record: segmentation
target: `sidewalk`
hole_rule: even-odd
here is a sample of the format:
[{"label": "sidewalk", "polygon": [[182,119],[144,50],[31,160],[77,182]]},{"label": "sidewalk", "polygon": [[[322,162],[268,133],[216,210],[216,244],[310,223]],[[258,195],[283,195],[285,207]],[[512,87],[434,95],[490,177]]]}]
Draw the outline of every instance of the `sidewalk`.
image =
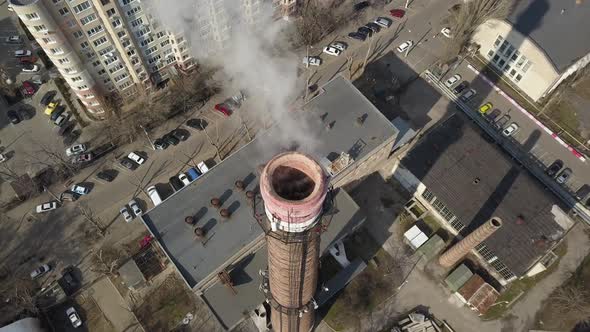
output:
[{"label": "sidewalk", "polygon": [[127,331],[129,328],[134,327],[133,331],[144,331],[143,327],[140,324],[133,313],[110,280],[109,278],[104,277],[93,285],[90,293],[100,308],[100,309],[114,327],[116,331]]}]

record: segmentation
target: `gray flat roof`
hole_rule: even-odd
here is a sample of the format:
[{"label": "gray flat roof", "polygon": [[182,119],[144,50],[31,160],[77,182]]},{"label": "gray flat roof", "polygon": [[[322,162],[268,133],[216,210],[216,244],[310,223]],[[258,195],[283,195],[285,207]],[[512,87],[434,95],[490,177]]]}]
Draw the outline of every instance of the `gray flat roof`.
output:
[{"label": "gray flat roof", "polygon": [[[230,289],[218,282],[203,292],[202,297],[223,326],[229,329],[239,323],[244,316],[244,312],[253,310],[264,301],[264,295],[259,289],[261,278],[258,271],[267,269],[267,252],[266,245],[259,250],[247,256],[235,264],[233,270],[229,272],[231,278],[234,283],[237,294],[233,294]],[[324,216],[324,223],[328,222],[328,228],[321,235],[320,249],[323,255],[328,254],[328,248],[334,243],[355,230],[363,224],[365,218],[355,201],[342,189],[336,189],[336,194],[334,198],[334,204]],[[357,261],[358,266],[362,265]]]},{"label": "gray flat roof", "polygon": [[[433,129],[411,149],[401,163],[421,181],[465,226],[461,232],[464,237],[494,215],[503,220],[503,226],[483,242],[508,268],[518,276],[525,274],[532,264],[545,253],[553,242],[561,238],[565,231],[555,220],[552,208],[556,206],[567,212],[568,208],[525,169],[513,161],[497,145],[487,142],[480,130],[461,114],[457,113]],[[522,224],[517,222],[519,217],[523,219]]]},{"label": "gray flat roof", "polygon": [[[193,287],[224,264],[239,251],[246,248],[264,235],[253,215],[244,193],[236,191],[233,184],[238,180],[243,180],[247,186],[246,190],[257,191],[258,179],[255,169],[281,151],[295,148],[320,160],[346,151],[356,160],[365,157],[385,142],[398,134],[398,130],[347,80],[339,76],[321,88],[321,93],[307,104],[304,111],[293,112],[285,116],[283,121],[272,127],[189,185],[176,193],[142,216],[143,222],[158,241],[189,285]],[[185,216],[195,216],[198,225],[207,229],[206,239],[203,244],[193,236],[193,228],[184,222]],[[214,197],[218,197],[232,214],[230,220],[222,221],[217,210],[211,207],[209,201]],[[362,125],[357,124],[357,117],[365,117]],[[326,124],[332,124],[328,130]]]},{"label": "gray flat roof", "polygon": [[590,52],[590,2],[584,1],[577,5],[575,0],[568,1],[562,0],[524,0],[519,2],[507,19],[513,26],[515,30],[532,39],[545,51],[559,72],[562,72],[575,62]]}]

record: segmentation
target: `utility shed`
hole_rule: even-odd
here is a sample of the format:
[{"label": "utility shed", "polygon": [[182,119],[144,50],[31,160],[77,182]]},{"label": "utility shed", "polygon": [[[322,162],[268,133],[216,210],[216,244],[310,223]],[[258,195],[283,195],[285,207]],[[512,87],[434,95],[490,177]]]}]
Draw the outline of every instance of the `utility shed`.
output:
[{"label": "utility shed", "polygon": [[449,288],[454,292],[458,290],[472,277],[473,273],[465,264],[462,264],[456,268],[445,280],[445,282]]},{"label": "utility shed", "polygon": [[437,256],[445,247],[445,242],[439,235],[435,234],[430,238],[417,250],[418,255],[419,253],[426,260],[424,261],[429,261],[433,258]]},{"label": "utility shed", "polygon": [[485,314],[493,303],[494,304],[499,296],[499,292],[486,282],[479,275],[475,274],[459,289],[458,293],[459,297],[470,306],[472,310],[476,311],[480,314]]},{"label": "utility shed", "polygon": [[414,225],[414,226],[404,233],[404,237],[407,243],[415,250],[422,246],[428,239],[427,235],[423,232],[420,229],[417,225]]}]

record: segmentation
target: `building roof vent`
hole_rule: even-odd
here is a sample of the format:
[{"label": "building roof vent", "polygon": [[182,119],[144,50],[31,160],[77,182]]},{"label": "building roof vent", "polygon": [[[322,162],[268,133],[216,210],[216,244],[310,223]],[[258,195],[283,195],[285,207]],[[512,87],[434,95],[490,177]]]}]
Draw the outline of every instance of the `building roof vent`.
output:
[{"label": "building roof vent", "polygon": [[235,183],[235,188],[240,191],[244,191],[245,187],[245,185],[244,181],[240,180],[237,180]]},{"label": "building roof vent", "polygon": [[204,229],[201,227],[197,227],[194,229],[194,233],[197,239],[199,239],[199,240],[204,238],[206,233]]},{"label": "building roof vent", "polygon": [[215,207],[213,208],[217,208],[221,207],[221,200],[219,198],[215,197],[213,198],[212,198],[210,202],[211,206]]},{"label": "building roof vent", "polygon": [[185,223],[186,223],[190,225],[194,225],[195,221],[195,218],[192,216],[188,216],[184,218]]},{"label": "building roof vent", "polygon": [[518,215],[516,220],[516,224],[518,225],[522,225],[526,223],[525,222],[524,216],[520,215]]},{"label": "building roof vent", "polygon": [[474,177],[473,184],[479,184],[480,180],[479,176],[478,178],[477,176],[475,179]]},{"label": "building roof vent", "polygon": [[221,209],[219,212],[220,216],[225,219],[226,219],[230,218],[231,214],[228,209]]}]

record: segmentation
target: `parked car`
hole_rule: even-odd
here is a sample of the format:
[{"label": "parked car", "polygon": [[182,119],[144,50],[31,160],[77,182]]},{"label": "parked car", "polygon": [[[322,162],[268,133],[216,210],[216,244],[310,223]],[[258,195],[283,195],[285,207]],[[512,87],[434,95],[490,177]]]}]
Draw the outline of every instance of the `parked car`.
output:
[{"label": "parked car", "polygon": [[[322,62],[322,60],[320,57],[314,56],[306,56],[304,57],[303,58],[303,64],[307,66],[320,66]],[[196,129],[198,129],[197,127]]]},{"label": "parked car", "polygon": [[362,41],[365,41],[367,37],[366,35],[358,32],[352,32],[347,35],[350,37],[350,38]]},{"label": "parked car", "polygon": [[493,108],[493,107],[492,103],[489,102],[483,105],[479,108],[479,113],[483,115],[484,115]]},{"label": "parked car", "polygon": [[36,86],[31,82],[29,81],[25,81],[22,83],[21,94],[22,92],[23,96],[28,97],[33,96],[37,90]]},{"label": "parked car", "polygon": [[51,113],[50,118],[51,121],[55,121],[62,113],[64,113],[66,108],[62,105],[58,105],[55,110]]},{"label": "parked car", "polygon": [[189,168],[187,171],[187,174],[191,182],[194,181],[199,178],[201,174],[197,169],[193,168]]},{"label": "parked car", "polygon": [[74,184],[71,188],[70,190],[75,193],[81,195],[86,195],[90,192],[90,188],[80,184]]},{"label": "parked car", "polygon": [[185,186],[190,184],[190,182],[191,182],[186,174],[182,173],[178,175],[179,181],[180,179]]},{"label": "parked car", "polygon": [[334,48],[342,52],[346,50],[348,46],[348,45],[342,42],[338,41],[331,43],[329,46]]},{"label": "parked car", "polygon": [[452,38],[451,31],[452,30],[448,27],[444,27],[441,31],[441,34],[448,38]]},{"label": "parked car", "polygon": [[80,327],[82,324],[82,322],[79,316],[76,311],[73,307],[71,307],[66,310],[66,314],[68,317],[71,323],[74,328]]},{"label": "parked car", "polygon": [[17,113],[21,120],[29,120],[32,118],[32,114],[31,113],[28,109],[24,108],[19,108],[18,110],[17,108]]},{"label": "parked car", "polygon": [[399,18],[403,18],[405,14],[405,11],[401,9],[392,9],[394,10],[390,10],[390,14],[394,17]]},{"label": "parked car", "polygon": [[413,45],[413,41],[409,40],[401,44],[397,47],[397,51],[401,53],[406,51],[407,50]]},{"label": "parked car", "polygon": [[391,26],[392,22],[389,18],[381,17],[379,17],[375,19],[374,23],[375,23],[380,26],[384,28],[388,28]]},{"label": "parked car", "polygon": [[339,56],[341,53],[342,52],[338,49],[331,46],[327,46],[323,49],[323,53],[325,53],[329,55],[335,56]]},{"label": "parked car", "polygon": [[188,132],[182,129],[176,129],[171,132],[172,135],[181,141],[185,141],[189,137]]},{"label": "parked car", "polygon": [[14,52],[14,56],[18,58],[18,57],[31,56],[31,54],[32,54],[30,50],[17,50],[15,51]]},{"label": "parked car", "polygon": [[66,154],[68,157],[72,156],[77,155],[86,151],[87,149],[86,145],[81,143],[77,143],[66,149]]},{"label": "parked car", "polygon": [[0,163],[2,163],[6,161],[7,159],[6,155],[1,153],[0,154]]},{"label": "parked car", "polygon": [[40,68],[38,65],[34,64],[26,63],[27,64],[23,64],[22,69],[21,67],[22,72],[27,72],[25,73],[32,72],[37,72],[41,69]]},{"label": "parked car", "polygon": [[170,133],[168,133],[162,137],[163,141],[167,143],[167,144],[174,145],[174,146],[180,143],[180,141]]},{"label": "parked car", "polygon": [[45,106],[47,106],[53,99],[56,96],[57,92],[53,90],[46,92],[43,96],[40,101],[40,105]]},{"label": "parked car", "polygon": [[502,131],[502,135],[506,137],[509,137],[514,135],[519,129],[519,127],[517,123],[514,122],[512,123]]},{"label": "parked car", "polygon": [[206,120],[198,118],[194,119],[189,119],[186,124],[188,126],[195,129],[200,131],[207,127],[208,124]]},{"label": "parked car", "polygon": [[372,30],[373,33],[377,33],[380,32],[381,27],[375,23],[374,22],[370,22],[364,25],[366,26],[366,27]]},{"label": "parked car", "polygon": [[60,194],[60,201],[63,202],[67,201],[72,202],[77,200],[78,199],[78,195],[68,190],[69,191],[65,191]]},{"label": "parked car", "polygon": [[570,168],[565,168],[564,170],[560,172],[558,176],[556,178],[556,182],[560,184],[563,184],[567,182],[567,181],[571,176],[573,172],[572,171]]},{"label": "parked car", "polygon": [[129,221],[133,220],[133,217],[130,212],[126,205],[120,209],[120,213],[123,217],[126,222],[131,222]]},{"label": "parked car", "polygon": [[137,217],[141,216],[143,212],[141,208],[139,206],[135,199],[132,199],[128,204],[131,209],[136,217]]},{"label": "parked car", "polygon": [[142,165],[145,161],[145,159],[134,152],[130,152],[127,157],[128,158],[133,161],[139,165]]},{"label": "parked car", "polygon": [[362,26],[357,29],[357,32],[367,35],[369,37],[371,37],[373,34],[373,30],[369,29],[368,27]]},{"label": "parked car", "polygon": [[155,140],[153,144],[154,144],[154,148],[158,150],[162,150],[166,149],[169,145],[163,138],[159,138]]},{"label": "parked car", "polygon": [[231,114],[232,113],[230,109],[223,104],[216,104],[214,107],[215,110],[227,117],[229,117]]},{"label": "parked car", "polygon": [[368,1],[361,1],[363,2],[356,3],[353,7],[355,11],[359,11],[364,9],[366,8],[370,5]]},{"label": "parked car", "polygon": [[70,145],[74,143],[75,141],[79,136],[80,135],[69,135],[76,132],[71,130],[76,126],[76,122],[67,122],[67,123],[60,127],[59,126],[58,135],[61,136],[67,136],[64,140],[64,145]]},{"label": "parked car", "polygon": [[51,201],[49,202],[43,203],[37,206],[36,209],[36,213],[41,213],[48,212],[54,210],[58,207],[58,205],[57,201]]},{"label": "parked car", "polygon": [[205,174],[209,169],[207,165],[206,165],[204,161],[203,161],[199,163],[198,162],[197,167],[201,174]]},{"label": "parked car", "polygon": [[460,99],[464,102],[469,102],[470,100],[474,98],[477,93],[474,89],[469,89],[460,96]]},{"label": "parked car", "polygon": [[35,279],[38,278],[51,270],[51,268],[48,264],[44,264],[34,269],[30,274],[31,279]]},{"label": "parked car", "polygon": [[116,177],[115,172],[114,170],[104,170],[96,174],[96,178],[108,182],[112,182],[115,178]]},{"label": "parked car", "polygon": [[457,74],[455,74],[445,81],[445,86],[450,89],[451,88],[461,80],[461,75]]},{"label": "parked car", "polygon": [[93,160],[93,154],[89,152],[90,153],[86,153],[78,155],[77,155],[72,159],[72,163],[77,164],[75,163],[80,163],[89,162]]},{"label": "parked car", "polygon": [[576,199],[581,201],[582,200],[586,198],[590,193],[590,185],[586,184],[583,184],[575,193],[575,195]]},{"label": "parked car", "polygon": [[70,113],[66,111],[59,115],[55,121],[54,122],[55,125],[59,127],[61,127],[66,124],[69,119],[71,115]]},{"label": "parked car", "polygon": [[485,115],[488,120],[490,121],[494,121],[501,115],[501,111],[498,109],[493,109],[493,110]]},{"label": "parked car", "polygon": [[559,160],[556,160],[547,168],[546,173],[548,176],[553,177],[561,170],[564,165],[563,161]]},{"label": "parked car", "polygon": [[173,176],[169,178],[169,182],[172,187],[175,190],[173,191],[177,191],[183,188],[184,186],[184,184],[179,180],[177,176]]},{"label": "parked car", "polygon": [[469,82],[465,81],[463,81],[453,89],[453,93],[456,95],[458,95],[462,93],[469,85]]},{"label": "parked car", "polygon": [[14,35],[6,38],[6,42],[12,44],[21,44],[22,42],[22,38],[18,35]]},{"label": "parked car", "polygon": [[505,114],[499,119],[493,123],[493,127],[494,126],[496,130],[500,130],[506,126],[506,125],[510,120],[511,119],[509,115]]},{"label": "parked car", "polygon": [[155,186],[151,186],[147,188],[148,195],[156,207],[158,205],[162,202],[162,200],[156,187]]},{"label": "parked car", "polygon": [[47,115],[51,115],[56,108],[57,108],[58,104],[55,102],[50,102],[47,106],[44,112]]},{"label": "parked car", "polygon": [[38,58],[32,55],[31,56],[27,56],[19,57],[18,59],[19,63],[24,64],[35,64],[38,60]]},{"label": "parked car", "polygon": [[9,110],[6,114],[9,121],[13,124],[17,124],[21,122],[21,120],[16,111]]},{"label": "parked car", "polygon": [[125,168],[130,170],[134,170],[137,166],[137,164],[133,161],[127,157],[123,157],[120,161],[119,163]]}]

